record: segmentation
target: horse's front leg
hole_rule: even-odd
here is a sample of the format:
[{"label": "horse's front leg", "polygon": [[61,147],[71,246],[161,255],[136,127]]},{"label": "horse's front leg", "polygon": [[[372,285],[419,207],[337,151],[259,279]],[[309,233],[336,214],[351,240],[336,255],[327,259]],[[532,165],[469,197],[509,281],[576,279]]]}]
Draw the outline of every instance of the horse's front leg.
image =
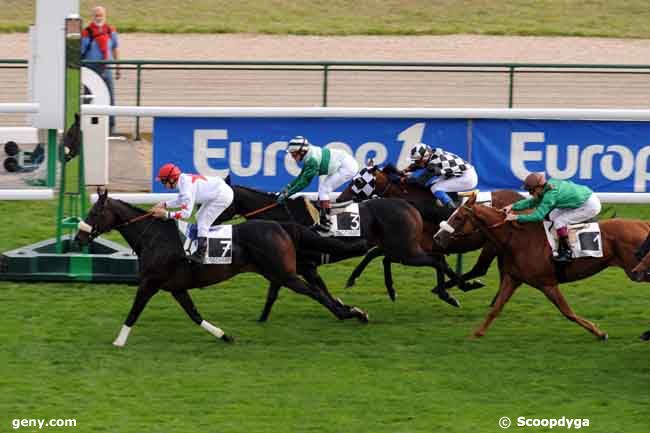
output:
[{"label": "horse's front leg", "polygon": [[125,345],[132,327],[136,322],[139,316],[152,296],[156,294],[158,290],[157,288],[151,286],[149,280],[142,280],[138,289],[130,311],[120,331],[118,336],[113,343],[116,347],[122,347]]},{"label": "horse's front leg", "polygon": [[232,342],[235,340],[226,334],[219,328],[202,318],[195,306],[187,290],[181,290],[179,291],[173,291],[172,295],[193,321],[216,337],[226,342]]}]

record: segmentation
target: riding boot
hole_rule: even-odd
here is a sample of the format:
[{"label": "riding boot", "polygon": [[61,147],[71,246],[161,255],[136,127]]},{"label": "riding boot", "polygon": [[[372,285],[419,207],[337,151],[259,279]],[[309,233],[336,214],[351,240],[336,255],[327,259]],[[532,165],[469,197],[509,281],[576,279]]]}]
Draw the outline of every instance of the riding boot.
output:
[{"label": "riding boot", "polygon": [[324,232],[329,232],[331,228],[331,223],[330,218],[331,210],[329,201],[321,201],[320,214],[320,222],[315,226],[316,230]]},{"label": "riding boot", "polygon": [[559,263],[568,263],[572,261],[572,251],[569,242],[568,236],[560,236],[558,239],[558,255],[553,259]]},{"label": "riding boot", "polygon": [[196,263],[203,264],[207,249],[207,237],[198,237],[197,242],[197,249],[192,255],[188,256],[188,259]]}]

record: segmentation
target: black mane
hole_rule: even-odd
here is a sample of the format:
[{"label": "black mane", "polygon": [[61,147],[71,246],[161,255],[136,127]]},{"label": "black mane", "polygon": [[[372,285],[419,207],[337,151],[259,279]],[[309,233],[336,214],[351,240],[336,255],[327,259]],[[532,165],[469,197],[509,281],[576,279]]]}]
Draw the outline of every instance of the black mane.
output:
[{"label": "black mane", "polygon": [[255,193],[270,196],[274,196],[274,194],[270,192],[263,191],[256,189],[255,188],[242,185],[233,185],[233,188],[239,188]]}]

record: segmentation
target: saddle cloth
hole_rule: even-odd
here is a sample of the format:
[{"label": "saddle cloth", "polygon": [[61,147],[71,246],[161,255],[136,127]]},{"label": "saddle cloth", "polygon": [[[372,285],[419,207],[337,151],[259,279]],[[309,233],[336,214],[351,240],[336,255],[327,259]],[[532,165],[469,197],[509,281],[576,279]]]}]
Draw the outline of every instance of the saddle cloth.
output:
[{"label": "saddle cloth", "polygon": [[[574,258],[587,257],[594,257],[599,258],[603,256],[601,236],[599,224],[595,222],[590,222],[586,223],[581,223],[568,226],[569,234],[569,243],[571,247]],[[552,226],[552,222],[548,221],[544,221],[544,225],[548,242],[552,249],[554,256],[557,256],[558,241],[557,240],[556,230]]]},{"label": "saddle cloth", "polygon": [[359,211],[359,207],[358,203],[351,203],[344,207],[333,209],[331,215],[329,216],[331,224],[331,230],[333,236],[352,237],[361,237],[361,217]]},{"label": "saddle cloth", "polygon": [[[208,238],[208,246],[204,263],[209,264],[232,264],[232,256],[233,238],[232,225],[220,225],[210,227]],[[183,221],[178,221],[178,227],[181,234],[184,245],[184,249],[191,255],[197,248],[197,225],[188,223]]]}]

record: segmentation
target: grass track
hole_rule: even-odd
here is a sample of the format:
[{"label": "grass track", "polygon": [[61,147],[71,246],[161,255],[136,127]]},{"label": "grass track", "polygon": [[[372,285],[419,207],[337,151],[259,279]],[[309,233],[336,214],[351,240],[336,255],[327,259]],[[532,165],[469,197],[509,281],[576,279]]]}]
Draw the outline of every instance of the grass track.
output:
[{"label": "grass track", "polygon": [[[352,291],[340,289],[356,261],[321,268],[324,277],[334,292],[348,302],[369,310],[371,323],[339,322],[316,303],[284,290],[267,325],[255,321],[262,307],[266,285],[260,277],[245,274],[229,282],[191,293],[203,316],[238,338],[232,347],[216,341],[189,320],[168,294],[157,294],[142,315],[123,351],[111,346],[132,301],[133,287],[116,285],[0,283],[0,389],[0,431],[10,431],[13,418],[77,418],[77,428],[57,431],[108,432],[176,432],[199,431],[240,432],[318,431],[333,432],[502,432],[496,423],[501,416],[590,418],[589,432],[642,432],[647,430],[650,381],[650,367],[647,362],[650,345],[638,341],[638,335],[650,327],[648,303],[650,286],[628,282],[620,270],[609,270],[589,280],[564,286],[564,292],[575,311],[597,323],[611,335],[607,343],[598,342],[575,324],[566,321],[540,293],[527,286],[521,287],[483,340],[467,340],[468,334],[483,319],[498,276],[493,268],[486,280],[489,288],[469,294],[458,294],[464,307],[458,311],[433,298],[428,291],[433,282],[427,270],[394,266],[398,300],[391,304],[384,292],[379,264],[374,263]],[[2,251],[52,236],[52,203],[1,203],[0,247]],[[619,215],[650,218],[650,211],[640,206],[618,207]],[[11,218],[20,213],[20,221]]]},{"label": "grass track", "polygon": [[[581,36],[594,36],[640,38],[650,38],[650,9],[644,0],[607,1],[603,0],[511,0],[506,2],[498,0],[356,0],[331,0],[327,2],[311,0],[294,1],[290,0],[240,0],[236,2],[220,0],[187,0],[176,2],[157,0],[106,0],[100,3],[108,8],[108,19],[122,32],[129,31],[176,33],[194,32],[205,33],[247,33],[337,35],[431,35],[464,33],[502,35]],[[25,31],[34,20],[35,0],[3,0],[0,10],[0,31]],[[98,2],[87,0],[80,0],[80,11],[84,19],[88,19],[91,9]]]}]

